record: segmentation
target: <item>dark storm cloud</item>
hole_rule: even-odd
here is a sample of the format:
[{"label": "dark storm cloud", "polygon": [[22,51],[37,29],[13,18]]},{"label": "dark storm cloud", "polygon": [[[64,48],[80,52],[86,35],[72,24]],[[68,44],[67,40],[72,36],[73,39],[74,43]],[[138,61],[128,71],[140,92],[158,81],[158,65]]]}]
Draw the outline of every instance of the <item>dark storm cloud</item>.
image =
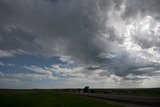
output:
[{"label": "dark storm cloud", "polygon": [[[58,56],[64,58],[68,58],[69,57],[68,61],[72,60],[76,65],[83,66],[88,69],[87,72],[94,70],[101,69],[106,71],[101,73],[100,72],[100,76],[112,74],[117,75],[115,76],[125,77],[131,73],[137,75],[149,73],[144,69],[144,72],[142,72],[141,68],[146,67],[152,67],[154,72],[156,70],[155,63],[158,67],[159,62],[155,61],[156,57],[150,58],[151,54],[146,52],[145,48],[151,48],[155,46],[158,53],[159,44],[159,34],[154,34],[152,30],[150,35],[148,32],[149,39],[143,37],[147,34],[139,31],[134,30],[134,33],[130,34],[130,39],[133,41],[127,41],[124,33],[128,28],[128,24],[133,23],[139,14],[143,18],[147,15],[152,16],[155,23],[159,22],[159,13],[160,5],[159,0],[115,0],[48,0],[4,0],[0,0],[0,40],[1,50],[13,50],[20,49],[25,51],[33,55],[51,58],[49,57]],[[128,51],[128,47],[131,43],[142,48],[142,51],[136,51],[132,52],[132,48]],[[94,68],[94,65],[99,66]],[[153,37],[151,35],[158,35]],[[135,56],[137,52],[139,55]]]},{"label": "dark storm cloud", "polygon": [[96,66],[91,66],[86,68],[89,70],[96,70],[102,67]]},{"label": "dark storm cloud", "polygon": [[[9,30],[5,30],[1,29],[0,34],[1,32],[1,36],[2,42],[0,44],[1,45],[1,49],[14,49],[21,48],[21,47],[23,48],[26,47],[24,48],[28,47],[28,49],[31,47],[31,48],[34,47],[34,43],[33,45],[35,38],[35,37],[32,33],[28,33],[24,31],[20,30],[22,29],[12,28],[13,27],[9,28],[7,29]],[[32,45],[30,46],[28,45]]]},{"label": "dark storm cloud", "polygon": [[[38,36],[35,38],[31,38],[33,39],[30,44],[35,44],[41,45],[41,49],[47,49],[43,51],[51,51],[54,57],[57,53],[57,51],[62,54],[71,56],[75,59],[81,59],[87,63],[97,62],[98,58],[96,57],[101,49],[94,44],[93,40],[99,33],[105,29],[105,22],[106,16],[103,15],[103,11],[106,11],[106,7],[109,7],[112,1],[88,1],[90,0],[84,1],[71,1],[73,0],[68,1],[64,0],[65,1],[57,1],[56,3],[53,1],[42,1],[44,0],[37,1],[33,0],[29,1],[24,0],[22,1],[17,0],[13,2],[11,1],[1,1],[2,8],[4,8],[0,10],[4,12],[1,13],[1,28],[9,30],[10,26],[14,26],[18,35],[24,40],[18,42],[28,41],[23,34],[18,34],[18,32],[27,31],[23,33],[33,32]],[[2,34],[2,44],[4,48],[10,47],[18,47],[15,45],[20,45],[14,39],[17,37],[12,30],[7,32],[11,32],[7,35],[9,37],[3,36],[7,34]],[[4,39],[9,38],[11,42],[8,44]],[[22,47],[23,49],[29,46],[27,43],[26,46]],[[33,48],[34,51],[38,49]],[[29,36],[26,38],[30,38]],[[42,55],[44,54],[39,53]]]}]

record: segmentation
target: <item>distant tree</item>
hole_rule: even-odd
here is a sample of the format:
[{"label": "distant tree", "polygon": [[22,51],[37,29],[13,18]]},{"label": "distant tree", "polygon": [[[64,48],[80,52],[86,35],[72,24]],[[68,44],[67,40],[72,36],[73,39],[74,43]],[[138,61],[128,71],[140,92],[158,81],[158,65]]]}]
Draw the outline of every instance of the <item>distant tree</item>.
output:
[{"label": "distant tree", "polygon": [[89,86],[85,86],[85,88],[83,90],[84,94],[85,93],[89,92]]}]

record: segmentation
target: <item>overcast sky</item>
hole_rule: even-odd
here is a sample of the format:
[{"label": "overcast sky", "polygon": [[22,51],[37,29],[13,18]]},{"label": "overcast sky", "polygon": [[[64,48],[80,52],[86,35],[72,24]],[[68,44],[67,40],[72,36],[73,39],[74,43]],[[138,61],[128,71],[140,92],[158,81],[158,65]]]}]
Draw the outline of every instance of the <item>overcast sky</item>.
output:
[{"label": "overcast sky", "polygon": [[0,88],[82,88],[87,85],[93,88],[127,88],[160,87],[160,0],[0,0]]}]

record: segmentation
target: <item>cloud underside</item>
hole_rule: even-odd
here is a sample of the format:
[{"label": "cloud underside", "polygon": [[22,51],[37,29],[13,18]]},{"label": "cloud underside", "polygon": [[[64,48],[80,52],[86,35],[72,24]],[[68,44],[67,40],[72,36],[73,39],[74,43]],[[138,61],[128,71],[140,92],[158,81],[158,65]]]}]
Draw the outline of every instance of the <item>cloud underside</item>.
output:
[{"label": "cloud underside", "polygon": [[[0,0],[0,58],[9,57],[15,57],[22,54],[33,55],[33,56],[47,58],[58,57],[61,61],[72,64],[77,66],[71,71],[66,68],[57,68],[57,71],[52,69],[56,67],[51,66],[47,68],[43,67],[43,69],[34,65],[28,66],[23,66],[22,68],[34,71],[35,74],[19,74],[11,75],[15,78],[30,78],[34,80],[49,79],[57,80],[57,79],[66,77],[71,78],[75,77],[75,79],[84,78],[92,79],[98,81],[111,78],[115,81],[137,81],[139,82],[145,80],[159,78],[160,62],[160,12],[159,14],[160,6],[160,0],[82,0],[81,1],[75,0],[14,0],[14,2],[10,0]],[[70,71],[62,75],[62,69]],[[8,74],[2,74],[8,77],[12,77]],[[0,63],[2,67],[4,65]]]}]

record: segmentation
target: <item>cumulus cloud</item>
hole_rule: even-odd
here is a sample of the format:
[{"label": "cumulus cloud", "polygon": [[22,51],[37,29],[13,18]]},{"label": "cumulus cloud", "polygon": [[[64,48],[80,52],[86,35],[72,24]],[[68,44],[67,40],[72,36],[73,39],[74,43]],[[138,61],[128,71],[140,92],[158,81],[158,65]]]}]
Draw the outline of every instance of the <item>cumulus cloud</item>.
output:
[{"label": "cumulus cloud", "polygon": [[13,80],[11,79],[15,80],[14,79],[18,81],[23,80],[21,79],[25,80],[23,79],[32,80],[36,80],[34,81],[43,80],[56,80],[57,78],[57,77],[47,74],[38,74],[24,73],[11,73],[13,74],[9,73],[10,74],[0,72],[0,78],[6,80]]},{"label": "cumulus cloud", "polygon": [[101,78],[109,78],[114,77],[126,80],[142,80],[157,74],[160,67],[160,13],[159,15],[160,4],[159,0],[120,0],[80,0],[82,1],[74,0],[38,0],[15,0],[14,2],[10,0],[0,0],[0,57],[12,57],[21,54],[27,54],[41,57],[50,58],[55,56],[65,63],[70,63],[79,67],[75,68],[68,68],[57,65],[53,65],[52,67],[48,67],[26,66],[22,67],[31,70],[37,73],[62,77],[73,76],[78,76],[73,71],[80,72],[81,77],[89,76]]},{"label": "cumulus cloud", "polygon": [[31,71],[39,73],[52,75],[52,72],[51,71],[44,68],[32,65],[30,66],[23,66],[22,68],[31,70]]},{"label": "cumulus cloud", "polygon": [[55,77],[51,75],[35,74],[28,74],[20,73],[18,74],[7,74],[6,76],[8,77],[20,79],[24,79],[35,80],[56,80],[56,77]]},{"label": "cumulus cloud", "polygon": [[[20,68],[31,70],[31,71],[36,73],[36,74],[29,74],[30,76],[32,75],[34,78],[34,75],[37,76],[38,74],[38,78],[39,76],[43,76],[43,74],[45,78],[41,78],[42,80],[45,79],[53,79],[49,77],[52,76],[50,77],[54,77],[58,79],[72,78],[81,77],[81,75],[85,75],[80,72],[85,68],[81,67],[77,67],[71,68],[65,66],[67,65],[59,64],[54,64],[56,65],[52,65],[49,67],[41,67],[33,65],[29,66],[21,66]],[[17,74],[20,75],[22,74]],[[46,78],[47,77],[49,78]]]},{"label": "cumulus cloud", "polygon": [[6,73],[0,72],[0,77],[17,79],[21,79],[38,80],[54,80],[58,79],[73,78],[77,78],[77,77],[79,78],[84,77],[81,71],[84,69],[81,67],[69,68],[64,65],[60,64],[53,65],[49,67],[42,67],[33,65],[29,66],[20,66],[9,64],[3,64],[3,66],[21,68],[21,70],[29,70],[32,72],[30,73],[25,72],[23,74],[22,71],[15,73]]}]

